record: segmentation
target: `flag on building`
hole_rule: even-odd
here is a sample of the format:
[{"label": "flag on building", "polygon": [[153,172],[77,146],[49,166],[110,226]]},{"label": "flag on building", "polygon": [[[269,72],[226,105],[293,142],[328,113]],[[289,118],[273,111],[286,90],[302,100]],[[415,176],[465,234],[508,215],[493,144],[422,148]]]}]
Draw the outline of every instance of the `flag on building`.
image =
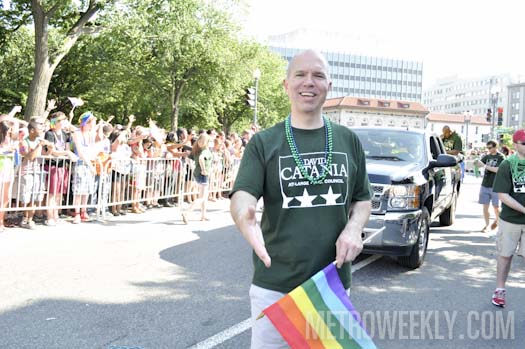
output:
[{"label": "flag on building", "polygon": [[334,264],[332,263],[263,311],[263,314],[267,316],[292,349],[376,349],[375,345],[365,329],[342,284]]}]

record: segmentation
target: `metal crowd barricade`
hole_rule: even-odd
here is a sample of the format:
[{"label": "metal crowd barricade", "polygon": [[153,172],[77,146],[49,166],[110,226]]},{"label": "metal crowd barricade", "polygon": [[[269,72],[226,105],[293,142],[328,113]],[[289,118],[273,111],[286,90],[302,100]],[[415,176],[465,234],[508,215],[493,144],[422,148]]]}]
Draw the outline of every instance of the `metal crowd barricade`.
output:
[{"label": "metal crowd barricade", "polygon": [[[112,159],[104,164],[92,167],[98,170],[94,173],[93,192],[90,196],[87,203],[75,207],[89,210],[99,218],[106,219],[107,212],[112,210],[113,206],[120,206],[125,207],[137,201],[141,203],[156,203],[160,200],[171,200],[175,206],[180,207],[185,200],[198,194],[198,189],[193,180],[194,166],[192,160],[175,158],[147,158],[138,160],[128,159]],[[15,164],[9,184],[8,203],[4,202],[4,184],[0,189],[2,203],[0,211],[19,212],[29,209],[44,210],[52,209],[71,210],[75,209],[73,187],[73,182],[77,164],[66,157],[58,157],[42,156],[35,159],[29,167],[12,157],[10,163]],[[238,168],[238,161],[223,162],[219,171],[211,171],[215,173],[210,177],[210,193],[217,193],[222,194],[231,191]],[[53,183],[53,176],[58,167],[64,178],[63,183]],[[54,195],[59,195],[60,202],[56,204],[49,200]],[[52,184],[54,185],[54,194],[49,191]]]}]

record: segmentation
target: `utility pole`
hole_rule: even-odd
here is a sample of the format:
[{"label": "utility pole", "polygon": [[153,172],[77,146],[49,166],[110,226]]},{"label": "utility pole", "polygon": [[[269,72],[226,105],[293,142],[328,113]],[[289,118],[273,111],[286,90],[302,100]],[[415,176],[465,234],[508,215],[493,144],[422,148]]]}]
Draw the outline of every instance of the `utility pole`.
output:
[{"label": "utility pole", "polygon": [[255,82],[255,96],[254,113],[253,124],[256,125],[257,125],[257,114],[258,94],[258,82],[260,78],[261,74],[261,72],[258,68],[254,71],[253,75]]},{"label": "utility pole", "polygon": [[491,138],[493,141],[496,137],[495,132],[495,124],[497,105],[499,97],[499,94],[501,90],[500,86],[499,86],[496,78],[491,78],[491,84],[490,93],[492,101],[492,110],[491,131]]}]

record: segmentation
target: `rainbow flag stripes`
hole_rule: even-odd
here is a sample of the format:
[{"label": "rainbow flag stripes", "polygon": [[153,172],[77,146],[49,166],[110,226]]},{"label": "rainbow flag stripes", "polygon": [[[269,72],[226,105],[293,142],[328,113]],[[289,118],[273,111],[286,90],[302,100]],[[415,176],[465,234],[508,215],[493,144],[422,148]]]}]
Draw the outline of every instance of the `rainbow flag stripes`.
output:
[{"label": "rainbow flag stripes", "polygon": [[355,309],[351,303],[342,284],[334,264],[332,263],[275,303],[262,311],[270,320],[292,349],[376,349],[375,345],[367,333]]}]

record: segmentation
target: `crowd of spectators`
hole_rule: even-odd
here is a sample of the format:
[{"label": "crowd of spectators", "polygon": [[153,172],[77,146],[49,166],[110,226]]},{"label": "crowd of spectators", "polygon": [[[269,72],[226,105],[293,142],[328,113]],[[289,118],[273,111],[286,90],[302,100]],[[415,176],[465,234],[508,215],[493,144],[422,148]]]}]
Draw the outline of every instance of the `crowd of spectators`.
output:
[{"label": "crowd of spectators", "polygon": [[170,132],[158,126],[154,120],[149,120],[148,125],[134,125],[135,117],[131,114],[126,125],[112,123],[113,117],[104,120],[86,111],[75,121],[73,111],[67,116],[61,111],[50,113],[54,108],[54,101],[50,101],[44,115],[32,118],[27,122],[15,117],[22,109],[16,106],[9,114],[0,114],[0,232],[7,226],[19,225],[32,230],[40,222],[52,227],[69,216],[72,223],[77,224],[96,218],[125,215],[129,213],[140,214],[151,208],[181,206],[185,200],[189,208],[183,211],[182,218],[186,223],[195,207],[201,207],[201,220],[206,220],[206,202],[220,200],[232,184],[245,146],[255,129],[247,130],[240,136],[234,132],[228,134],[214,129],[200,130],[180,128]]}]

